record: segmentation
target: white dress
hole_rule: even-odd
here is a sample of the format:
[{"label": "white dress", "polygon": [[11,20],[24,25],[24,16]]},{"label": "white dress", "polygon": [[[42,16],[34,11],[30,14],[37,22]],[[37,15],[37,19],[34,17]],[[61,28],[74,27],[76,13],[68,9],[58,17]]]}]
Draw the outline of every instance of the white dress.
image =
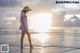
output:
[{"label": "white dress", "polygon": [[22,18],[25,17],[24,19],[25,27],[26,25],[26,30],[28,30],[28,27],[27,18],[26,14],[22,11],[21,10],[20,21],[20,25],[19,29],[22,30],[24,30],[24,26],[22,22]]}]

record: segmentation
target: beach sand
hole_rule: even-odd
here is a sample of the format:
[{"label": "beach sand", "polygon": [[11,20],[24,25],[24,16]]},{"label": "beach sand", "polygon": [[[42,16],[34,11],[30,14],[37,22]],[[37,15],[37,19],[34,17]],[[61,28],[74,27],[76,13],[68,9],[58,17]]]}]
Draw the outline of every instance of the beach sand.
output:
[{"label": "beach sand", "polygon": [[25,45],[24,49],[20,49],[20,47],[18,46],[10,46],[10,49],[9,53],[80,53],[80,48],[70,47],[62,47],[58,46],[48,47],[37,47],[35,45],[33,49],[30,49],[29,46],[27,48]]}]

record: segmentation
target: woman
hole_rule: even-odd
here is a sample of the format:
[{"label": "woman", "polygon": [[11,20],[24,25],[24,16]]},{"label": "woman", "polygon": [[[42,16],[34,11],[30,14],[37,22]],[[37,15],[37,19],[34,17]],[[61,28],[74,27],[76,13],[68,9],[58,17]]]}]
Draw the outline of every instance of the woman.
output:
[{"label": "woman", "polygon": [[27,21],[28,23],[26,13],[27,13],[33,9],[30,9],[27,5],[26,8],[25,6],[21,12],[20,21],[21,25],[20,23],[20,30],[22,30],[21,39],[21,48],[23,48],[23,41],[25,34],[27,34],[30,45],[30,48],[33,48],[31,41],[30,33],[29,33],[28,29],[28,25]]}]

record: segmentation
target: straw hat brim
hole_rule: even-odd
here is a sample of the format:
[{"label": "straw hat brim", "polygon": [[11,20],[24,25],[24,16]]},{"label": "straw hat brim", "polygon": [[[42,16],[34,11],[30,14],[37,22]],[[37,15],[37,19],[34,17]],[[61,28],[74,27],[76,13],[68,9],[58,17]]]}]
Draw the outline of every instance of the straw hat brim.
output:
[{"label": "straw hat brim", "polygon": [[22,9],[24,10],[31,11],[33,9]]},{"label": "straw hat brim", "polygon": [[31,11],[33,9],[31,9],[27,6],[26,6],[22,9],[24,10]]}]

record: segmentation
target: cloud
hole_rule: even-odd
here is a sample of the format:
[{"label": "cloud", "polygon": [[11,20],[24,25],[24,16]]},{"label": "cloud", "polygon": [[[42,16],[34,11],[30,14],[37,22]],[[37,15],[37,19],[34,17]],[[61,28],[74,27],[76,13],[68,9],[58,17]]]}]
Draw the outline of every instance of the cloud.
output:
[{"label": "cloud", "polygon": [[70,20],[66,20],[64,23],[65,26],[76,27],[80,27],[80,21],[79,17],[78,17],[74,15],[73,16],[68,19]]},{"label": "cloud", "polygon": [[[51,9],[54,9],[54,11],[52,10],[53,11],[53,18],[52,18],[54,21],[53,21],[53,25],[57,25],[57,26],[70,26],[71,25],[71,26],[75,26],[75,25],[77,26],[76,24],[78,23],[79,21],[76,21],[74,22],[75,23],[75,25],[74,24],[73,25],[71,21],[67,22],[68,24],[64,23],[64,17],[66,14],[80,14],[79,10],[80,11],[80,7],[79,8],[80,4],[74,6],[72,5],[72,6],[69,6],[69,5],[64,5],[64,4],[57,4],[55,3],[56,0],[0,0],[0,22],[3,22],[3,24],[2,23],[0,23],[0,26],[2,24],[3,25],[4,24],[5,25],[5,21],[2,20],[2,19],[5,19],[6,17],[14,17],[15,16],[15,17],[18,17],[19,16],[20,10],[17,10],[18,8],[15,8],[16,10],[13,9],[7,9],[7,8],[14,8],[14,7],[19,7],[22,8],[27,5],[30,6],[36,14],[36,11],[42,12],[41,11],[45,11],[45,10],[48,10],[51,11]],[[1,9],[1,8],[5,7],[5,9]],[[60,10],[56,12],[56,10]],[[77,7],[75,8],[75,7]],[[37,10],[37,9],[39,9]],[[40,11],[40,10],[42,10]],[[57,0],[58,1],[58,0]],[[69,7],[68,6],[69,6]],[[35,11],[34,10],[35,10]],[[54,11],[55,11],[55,12]],[[17,19],[18,19],[18,18]]]},{"label": "cloud", "polygon": [[0,7],[9,7],[20,6],[22,5],[22,1],[20,0],[0,0]]},{"label": "cloud", "polygon": [[50,5],[54,4],[55,0],[54,1],[52,0],[0,0],[0,7],[9,7],[22,6],[28,5],[31,6],[37,6],[42,5],[42,7],[44,3],[44,5],[48,4],[52,4]]}]

